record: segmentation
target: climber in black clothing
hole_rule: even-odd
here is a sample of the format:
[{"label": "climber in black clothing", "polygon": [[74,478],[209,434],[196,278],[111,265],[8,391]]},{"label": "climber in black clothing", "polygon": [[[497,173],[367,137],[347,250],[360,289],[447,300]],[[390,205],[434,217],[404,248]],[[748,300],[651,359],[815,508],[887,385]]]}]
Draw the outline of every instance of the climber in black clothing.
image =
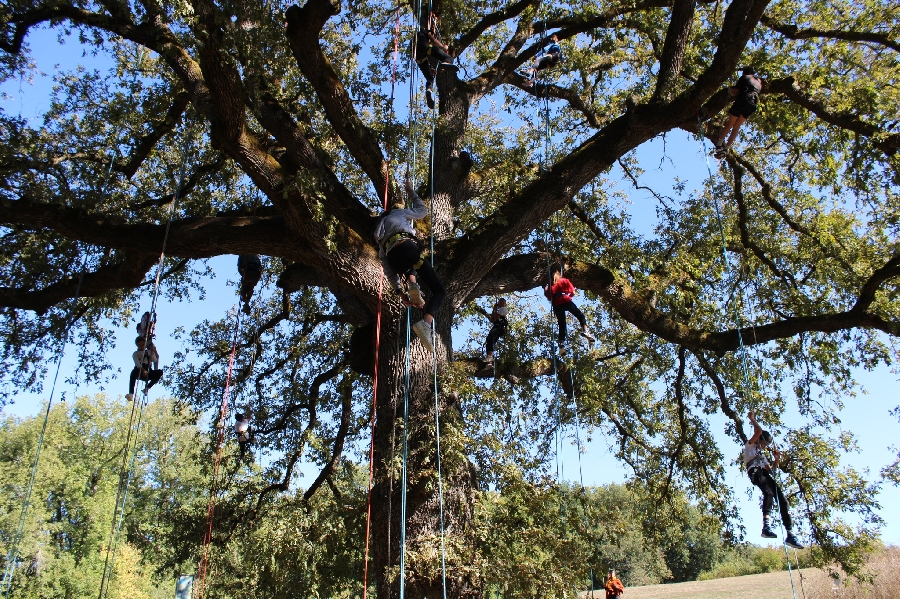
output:
[{"label": "climber in black clothing", "polygon": [[[714,155],[718,158],[723,158],[733,143],[742,124],[755,112],[762,87],[761,80],[756,76],[755,71],[752,67],[744,67],[742,75],[735,85],[728,89],[729,94],[736,97],[735,101],[729,111],[729,117],[717,138],[715,151]],[[723,144],[728,131],[732,131],[727,144]]]},{"label": "climber in black clothing", "polygon": [[429,108],[433,109],[435,105],[433,90],[434,79],[439,68],[456,68],[449,53],[449,47],[442,42],[438,36],[436,30],[435,17],[431,16],[429,20],[429,25],[427,29],[420,30],[417,34],[416,43],[415,59],[426,80],[426,102]]},{"label": "climber in black clothing", "polygon": [[238,271],[241,276],[240,289],[240,297],[244,304],[243,311],[246,314],[250,314],[250,302],[255,288],[262,276],[262,267],[260,259],[257,255],[240,255],[238,259]]},{"label": "climber in black clothing", "polygon": [[507,318],[508,312],[507,302],[503,297],[496,302],[490,315],[490,319],[493,325],[488,334],[486,341],[486,346],[485,363],[489,365],[493,363],[494,358],[493,353],[495,344],[500,338],[505,336],[508,328],[508,322]]}]

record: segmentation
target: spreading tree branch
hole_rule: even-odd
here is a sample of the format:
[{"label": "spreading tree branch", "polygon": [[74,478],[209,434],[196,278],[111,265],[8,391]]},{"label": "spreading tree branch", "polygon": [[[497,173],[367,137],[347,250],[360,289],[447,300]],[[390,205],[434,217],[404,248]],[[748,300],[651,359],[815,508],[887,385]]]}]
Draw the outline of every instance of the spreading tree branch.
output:
[{"label": "spreading tree branch", "polygon": [[764,14],[760,22],[789,39],[796,40],[822,38],[875,44],[889,48],[900,53],[900,43],[879,32],[867,31],[861,31],[827,30],[811,28],[802,29],[792,24],[787,24],[776,21]]}]

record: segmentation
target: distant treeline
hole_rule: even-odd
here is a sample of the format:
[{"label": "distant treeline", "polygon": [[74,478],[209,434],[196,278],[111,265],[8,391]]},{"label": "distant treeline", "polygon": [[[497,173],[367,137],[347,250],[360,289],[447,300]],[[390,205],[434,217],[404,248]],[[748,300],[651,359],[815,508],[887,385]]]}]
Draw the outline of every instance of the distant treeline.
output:
[{"label": "distant treeline", "polygon": [[[479,491],[473,543],[462,543],[451,532],[446,549],[462,556],[472,571],[448,574],[477,576],[486,596],[544,597],[590,587],[592,573],[598,589],[607,571],[614,568],[628,586],[767,571],[783,567],[783,552],[725,543],[723,525],[675,488],[665,490],[666,500],[638,483],[581,489],[568,485],[560,487],[549,481],[529,481],[512,471],[493,489]],[[233,441],[226,445],[208,585],[214,596],[296,596],[349,597],[359,594],[363,561],[367,469],[344,461],[327,483],[307,500],[302,489],[260,494],[271,483],[261,480],[257,465],[239,459]],[[24,598],[96,597],[103,568],[132,408],[98,395],[52,408],[13,583],[13,595]],[[172,401],[151,403],[143,412],[135,464],[109,598],[171,597],[175,575],[195,573],[206,516],[211,466],[211,436],[197,426],[198,415]],[[18,519],[44,414],[34,418],[1,422],[0,457],[2,552],[5,557]],[[406,556],[408,571],[435,567],[438,538],[432,548],[420,546]]]}]

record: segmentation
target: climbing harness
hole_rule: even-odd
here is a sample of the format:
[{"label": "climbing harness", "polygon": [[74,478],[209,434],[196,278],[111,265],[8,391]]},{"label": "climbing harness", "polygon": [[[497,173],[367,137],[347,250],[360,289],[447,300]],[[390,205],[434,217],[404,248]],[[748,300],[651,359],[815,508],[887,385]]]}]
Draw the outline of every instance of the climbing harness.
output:
[{"label": "climbing harness", "polygon": [[[737,298],[732,301],[733,314],[739,345],[740,361],[742,369],[743,383],[746,390],[752,390],[752,386],[749,371],[747,353],[742,336],[742,327]],[[712,202],[720,235],[722,260],[727,273],[732,270],[727,251],[727,242],[725,234],[723,221],[717,197]],[[698,135],[700,139],[710,181],[714,178],[706,148],[706,139],[704,133],[705,129],[698,111]],[[793,598],[797,597],[793,579],[792,569],[783,533],[782,542],[787,560]],[[783,523],[781,529],[784,533]],[[776,502],[778,501],[776,492]]]}]

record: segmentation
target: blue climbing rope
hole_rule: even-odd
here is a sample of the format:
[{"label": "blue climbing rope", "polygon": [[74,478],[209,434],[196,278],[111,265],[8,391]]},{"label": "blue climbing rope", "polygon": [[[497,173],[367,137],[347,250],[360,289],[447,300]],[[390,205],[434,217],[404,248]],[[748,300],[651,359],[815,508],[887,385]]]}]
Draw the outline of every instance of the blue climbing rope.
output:
[{"label": "blue climbing rope", "polygon": [[[741,331],[742,327],[737,296],[732,302],[732,307],[739,344],[740,359],[742,368],[744,390],[752,391],[746,348],[744,344]],[[724,227],[718,200],[715,196],[712,201],[719,230],[723,262],[726,272],[731,272],[731,265],[727,251],[727,244]],[[709,160],[703,123],[698,112],[698,133],[701,143],[710,181],[714,178]],[[793,579],[792,569],[784,534],[784,525],[782,521],[782,542],[787,561],[793,598],[797,597]],[[780,483],[777,479],[777,473],[775,473],[776,481],[780,489]],[[776,503],[778,503],[778,498],[776,493]]]},{"label": "blue climbing rope", "polygon": [[403,406],[402,467],[401,505],[400,558],[400,584],[399,595],[400,599],[405,599],[405,561],[406,539],[407,491],[408,430],[408,414],[410,378],[411,311],[408,307],[406,313],[406,337],[405,370]]},{"label": "blue climbing rope", "polygon": [[[446,567],[445,544],[444,501],[443,496],[440,439],[439,400],[437,370],[437,348],[434,342],[435,337],[433,334],[433,390],[435,410],[436,462],[438,481],[441,549],[441,567],[443,599],[446,599]],[[434,269],[434,179],[434,167],[435,131],[436,119],[432,120],[430,163],[430,202],[429,206],[431,223],[430,232],[430,258],[432,269]],[[433,321],[432,326],[432,332],[435,326]]]}]

